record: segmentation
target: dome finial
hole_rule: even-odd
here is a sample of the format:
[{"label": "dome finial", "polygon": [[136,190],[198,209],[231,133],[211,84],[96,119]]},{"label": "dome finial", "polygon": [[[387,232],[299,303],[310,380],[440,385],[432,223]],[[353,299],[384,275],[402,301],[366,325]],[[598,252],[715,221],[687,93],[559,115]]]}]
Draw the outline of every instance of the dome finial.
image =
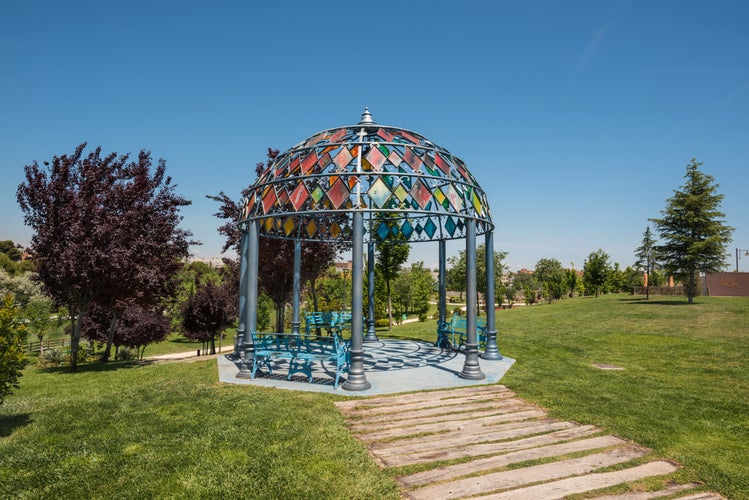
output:
[{"label": "dome finial", "polygon": [[358,125],[370,124],[374,124],[375,123],[372,118],[372,116],[369,111],[367,106],[365,109],[363,113],[362,114],[361,119]]}]

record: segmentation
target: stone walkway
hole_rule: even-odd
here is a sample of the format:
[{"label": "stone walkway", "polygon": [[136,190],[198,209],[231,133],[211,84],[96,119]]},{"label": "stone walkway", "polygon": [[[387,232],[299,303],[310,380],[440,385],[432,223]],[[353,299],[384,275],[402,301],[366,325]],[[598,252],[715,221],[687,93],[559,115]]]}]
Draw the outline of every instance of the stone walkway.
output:
[{"label": "stone walkway", "polygon": [[569,495],[584,494],[586,498],[613,500],[641,500],[667,497],[685,500],[716,500],[724,498],[717,494],[697,491],[700,484],[677,484],[671,479],[678,466],[670,462],[648,458],[649,450],[591,426],[553,420],[542,410],[518,398],[506,387],[497,384],[336,402],[352,432],[369,447],[372,455],[381,467],[392,469],[405,497],[415,499],[481,498],[531,500],[564,498]]}]

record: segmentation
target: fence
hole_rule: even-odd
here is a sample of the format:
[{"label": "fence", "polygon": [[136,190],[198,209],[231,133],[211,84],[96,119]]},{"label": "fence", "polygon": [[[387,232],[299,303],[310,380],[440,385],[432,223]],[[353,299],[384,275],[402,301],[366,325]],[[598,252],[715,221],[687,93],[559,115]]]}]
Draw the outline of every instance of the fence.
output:
[{"label": "fence", "polygon": [[35,341],[27,342],[25,348],[28,353],[37,353],[41,352],[43,346],[43,351],[45,351],[51,348],[62,347],[69,344],[69,341],[66,341],[66,339],[56,339],[52,340],[45,340],[40,343],[39,341]]},{"label": "fence", "polygon": [[[685,287],[680,285],[678,286],[669,287],[665,286],[649,286],[649,294],[652,295],[677,296],[685,295]],[[642,286],[636,286],[632,288],[632,295],[646,295],[646,287]]]}]

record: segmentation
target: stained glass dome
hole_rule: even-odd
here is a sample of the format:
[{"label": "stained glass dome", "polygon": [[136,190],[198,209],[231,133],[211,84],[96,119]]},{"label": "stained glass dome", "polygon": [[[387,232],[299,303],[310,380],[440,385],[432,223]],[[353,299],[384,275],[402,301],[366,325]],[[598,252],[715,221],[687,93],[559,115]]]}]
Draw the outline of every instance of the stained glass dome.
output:
[{"label": "stained glass dome", "polygon": [[353,211],[364,213],[365,231],[370,240],[394,238],[410,242],[459,239],[465,237],[465,220],[475,218],[477,235],[494,229],[485,193],[461,159],[417,133],[397,127],[378,125],[366,108],[360,122],[354,125],[333,128],[317,133],[277,156],[249,189],[240,222],[256,219],[261,235],[272,237],[307,240],[351,239]]}]

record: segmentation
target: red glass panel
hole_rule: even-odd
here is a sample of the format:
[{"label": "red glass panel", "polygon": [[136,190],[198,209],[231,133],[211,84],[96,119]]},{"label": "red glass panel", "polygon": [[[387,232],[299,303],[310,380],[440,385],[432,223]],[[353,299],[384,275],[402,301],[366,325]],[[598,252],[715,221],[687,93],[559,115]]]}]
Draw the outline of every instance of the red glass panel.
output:
[{"label": "red glass panel", "polygon": [[302,167],[302,171],[305,175],[308,174],[317,161],[317,156],[314,150],[301,162]]},{"label": "red glass panel", "polygon": [[353,157],[347,148],[343,147],[338,153],[333,160],[336,165],[338,170],[340,171],[345,169],[351,161]]},{"label": "red glass panel", "polygon": [[341,205],[348,197],[350,193],[344,182],[340,180],[336,180],[333,184],[329,189],[327,195],[332,204],[334,208],[338,209]]},{"label": "red glass panel", "polygon": [[405,162],[416,172],[420,172],[422,164],[421,160],[410,148],[406,148],[405,152],[404,157]]}]

